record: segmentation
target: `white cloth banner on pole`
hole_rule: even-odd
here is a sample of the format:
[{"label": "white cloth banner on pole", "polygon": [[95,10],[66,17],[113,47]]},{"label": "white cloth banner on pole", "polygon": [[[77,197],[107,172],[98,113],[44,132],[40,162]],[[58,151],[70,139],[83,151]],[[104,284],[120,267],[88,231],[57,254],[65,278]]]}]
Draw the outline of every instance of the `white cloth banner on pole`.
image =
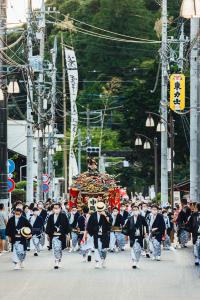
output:
[{"label": "white cloth banner on pole", "polygon": [[78,124],[78,113],[77,108],[76,101],[78,90],[78,71],[76,58],[74,50],[69,49],[65,47],[65,51],[66,65],[68,74],[69,90],[70,94],[71,112],[71,127],[70,140],[69,161],[69,186],[71,186],[72,182],[72,177],[78,174],[78,168],[76,158],[73,150],[75,138],[76,136]]}]

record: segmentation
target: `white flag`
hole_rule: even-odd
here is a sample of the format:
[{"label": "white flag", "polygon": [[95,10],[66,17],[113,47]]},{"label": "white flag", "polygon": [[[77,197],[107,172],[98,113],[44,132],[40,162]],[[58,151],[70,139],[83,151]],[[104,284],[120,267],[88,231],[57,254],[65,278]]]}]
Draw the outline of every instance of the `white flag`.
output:
[{"label": "white flag", "polygon": [[70,140],[69,161],[69,187],[72,183],[72,177],[78,174],[78,168],[76,158],[73,149],[75,139],[77,131],[78,123],[78,115],[76,101],[78,90],[78,74],[77,63],[75,54],[74,50],[69,49],[65,47],[66,67],[67,65],[68,78],[70,95],[71,111],[71,129]]}]

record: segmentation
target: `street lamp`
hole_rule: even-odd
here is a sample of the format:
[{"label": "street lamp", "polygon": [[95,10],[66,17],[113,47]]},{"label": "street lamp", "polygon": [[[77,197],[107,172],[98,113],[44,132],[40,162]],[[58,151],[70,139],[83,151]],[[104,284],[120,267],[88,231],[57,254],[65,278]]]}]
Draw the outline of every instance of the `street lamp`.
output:
[{"label": "street lamp", "polygon": [[166,130],[165,126],[164,126],[163,122],[158,122],[156,129],[157,132],[165,132]]},{"label": "street lamp", "polygon": [[141,138],[137,137],[137,139],[135,141],[135,146],[142,146],[142,142]]},{"label": "street lamp", "polygon": [[146,127],[154,127],[155,125],[154,120],[150,114],[149,115],[146,121]]},{"label": "street lamp", "polygon": [[195,18],[200,18],[200,1],[198,0],[183,0],[181,7],[181,9],[180,13],[181,17],[188,19]]},{"label": "street lamp", "polygon": [[145,140],[143,148],[146,150],[147,150],[151,149],[151,145],[153,146],[154,150],[154,157],[155,175],[155,192],[156,198],[157,200],[158,188],[158,155],[157,151],[158,147],[157,139],[155,136],[154,140],[153,140],[142,134],[137,134],[136,133],[137,137],[135,141],[135,146],[142,146],[142,142],[141,137],[143,137],[147,140]]},{"label": "street lamp", "polygon": [[61,145],[57,145],[56,147],[56,151],[59,152],[63,151],[62,150],[62,146]]},{"label": "street lamp", "polygon": [[151,145],[150,145],[149,141],[146,140],[143,147],[146,151],[147,150],[151,149]]},{"label": "street lamp", "polygon": [[167,131],[170,140],[171,158],[170,156],[171,162],[171,189],[171,203],[172,209],[174,206],[174,138],[175,134],[174,129],[174,122],[171,110],[170,113],[170,120],[169,122],[163,118],[163,117],[156,113],[152,112],[146,112],[147,114],[151,114],[156,116],[156,117],[160,118],[160,120],[157,126],[156,131],[158,132],[162,132]]},{"label": "street lamp", "polygon": [[8,95],[9,94],[19,94],[20,92],[19,85],[17,81],[15,80],[11,80],[7,88]]},{"label": "street lamp", "polygon": [[4,94],[2,89],[0,87],[0,101],[4,101]]}]

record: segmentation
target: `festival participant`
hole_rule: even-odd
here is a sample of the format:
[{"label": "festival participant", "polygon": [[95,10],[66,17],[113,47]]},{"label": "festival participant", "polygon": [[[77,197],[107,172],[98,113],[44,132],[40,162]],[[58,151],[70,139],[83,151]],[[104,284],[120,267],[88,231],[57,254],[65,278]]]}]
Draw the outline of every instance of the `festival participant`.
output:
[{"label": "festival participant", "polygon": [[96,268],[100,268],[105,267],[105,263],[107,252],[108,247],[109,249],[110,236],[111,222],[111,218],[106,214],[105,209],[106,211],[106,206],[104,202],[98,202],[96,205],[96,212],[91,215],[88,221],[87,227],[87,231],[94,239],[95,254]]},{"label": "festival participant", "polygon": [[[33,214],[28,205],[24,205],[23,208],[23,215],[30,223],[30,219]],[[27,251],[30,251],[30,239],[27,239]],[[20,209],[21,205],[21,203],[19,206]]]},{"label": "festival participant", "polygon": [[65,201],[63,205],[62,212],[63,210],[63,214],[64,213],[67,215],[68,219],[70,218],[69,205],[68,201]]},{"label": "festival participant", "polygon": [[122,215],[124,223],[124,225],[127,220],[129,216],[129,214],[127,210],[126,212],[126,207],[125,203],[122,203],[120,207],[120,214]]},{"label": "festival participant", "polygon": [[[142,207],[141,214],[145,219],[147,224],[149,225],[150,221],[151,212],[149,208],[147,203],[142,203]],[[150,258],[149,240],[149,236],[145,236],[143,240],[143,252],[142,254],[148,258]]]},{"label": "festival participant", "polygon": [[23,268],[23,263],[25,259],[26,255],[27,243],[27,239],[31,239],[31,233],[32,227],[28,220],[22,215],[23,211],[22,209],[16,207],[15,211],[15,215],[11,217],[8,221],[6,229],[6,233],[12,245],[13,256],[12,258],[14,265],[14,269],[17,270]]},{"label": "festival participant", "polygon": [[46,233],[47,234],[49,239],[50,239],[50,245],[52,245],[53,253],[55,261],[54,269],[59,269],[57,268],[61,267],[62,252],[66,247],[66,236],[70,231],[69,223],[67,218],[65,214],[61,212],[61,204],[59,203],[54,203],[53,206],[53,212],[49,217],[47,222]]},{"label": "festival participant", "polygon": [[167,215],[169,219],[170,227],[167,231],[168,234],[170,238],[170,244],[174,243],[174,236],[175,232],[174,223],[174,212],[170,206],[168,206],[166,207],[167,213]]},{"label": "festival participant", "polygon": [[110,236],[110,244],[109,249],[110,247],[110,252],[114,252],[116,248],[116,242],[118,247],[121,251],[123,251],[125,250],[125,237],[122,233],[122,228],[124,224],[124,220],[122,215],[118,212],[118,208],[116,207],[113,208],[112,217],[112,226]]},{"label": "festival participant", "polygon": [[152,208],[150,222],[149,226],[150,238],[150,246],[152,253],[152,259],[155,260],[160,261],[161,255],[161,245],[162,239],[165,233],[165,223],[162,215],[158,213],[158,209],[159,209],[157,205],[152,205]]},{"label": "festival participant", "polygon": [[28,205],[25,205],[23,208],[24,214],[28,221],[29,221],[31,216],[31,212]]},{"label": "festival participant", "polygon": [[22,214],[25,218],[26,217],[25,213],[23,209],[24,207],[23,208],[23,203],[19,200],[17,201],[16,201],[13,207],[11,215],[14,216],[15,214],[15,210],[16,208],[20,208],[22,210]]},{"label": "festival participant", "polygon": [[138,205],[132,205],[132,215],[128,220],[125,226],[125,230],[127,230],[127,234],[130,238],[131,256],[133,263],[132,269],[133,268],[134,269],[138,268],[138,265],[140,258],[143,246],[143,241],[145,236],[147,236],[149,231],[147,223],[144,217],[140,214]]},{"label": "festival participant", "polygon": [[75,251],[78,250],[78,232],[77,228],[78,224],[78,219],[80,215],[78,211],[77,210],[76,206],[73,206],[71,211],[70,214],[69,219],[69,223],[71,230],[72,243],[72,247],[71,251]]},{"label": "festival participant", "polygon": [[142,207],[141,214],[144,218],[145,216],[146,221],[148,221],[146,220],[150,218],[149,217],[151,213],[151,212],[148,208],[148,204],[146,203],[142,203]]},{"label": "festival participant", "polygon": [[194,247],[195,265],[200,265],[200,203],[197,203],[196,206],[196,210],[192,215],[188,223],[188,227],[190,231],[192,234],[193,243]]},{"label": "festival participant", "polygon": [[169,218],[167,212],[167,210],[163,210],[162,213],[164,219],[166,231],[165,233],[165,237],[163,243],[165,251],[166,250],[170,250],[171,243],[170,240],[170,235],[171,227]]},{"label": "festival participant", "polygon": [[86,230],[88,221],[90,217],[89,210],[89,208],[85,206],[84,208],[83,206],[83,214],[80,216],[79,217],[77,223],[78,221],[78,230],[79,228],[78,234],[78,238],[81,252],[83,256],[83,260],[86,261],[90,262],[92,257],[91,256],[91,251],[93,247],[93,244],[91,240],[92,239],[88,234],[86,238]]},{"label": "festival participant", "polygon": [[39,214],[38,214],[43,220],[45,222],[47,215],[47,210],[45,209],[44,208],[43,202],[41,201],[39,201],[37,206],[38,208]]},{"label": "festival participant", "polygon": [[30,222],[32,226],[32,241],[34,246],[35,252],[34,251],[34,256],[38,256],[38,254],[40,251],[40,241],[42,234],[44,231],[44,222],[43,218],[39,215],[39,211],[37,207],[34,207],[33,210],[33,215],[30,219]]},{"label": "festival participant", "polygon": [[[47,211],[44,207],[44,205],[42,201],[39,201],[37,205],[38,211],[38,216],[40,216],[43,220],[44,225],[47,221]],[[43,248],[45,244],[45,234],[43,231],[42,233],[39,240],[41,247]]]},{"label": "festival participant", "polygon": [[181,207],[182,205],[181,211],[180,211],[176,221],[177,225],[177,233],[180,246],[186,248],[189,240],[189,234],[187,226],[189,219],[191,215],[191,210],[188,206],[186,197],[181,200]]}]

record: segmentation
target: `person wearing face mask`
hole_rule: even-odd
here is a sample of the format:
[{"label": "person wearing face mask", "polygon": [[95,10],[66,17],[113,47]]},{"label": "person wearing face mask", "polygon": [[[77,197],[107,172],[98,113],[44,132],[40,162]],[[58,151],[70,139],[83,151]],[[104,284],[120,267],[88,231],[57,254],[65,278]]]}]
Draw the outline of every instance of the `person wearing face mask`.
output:
[{"label": "person wearing face mask", "polygon": [[129,215],[127,211],[126,210],[126,205],[123,203],[122,202],[120,209],[120,214],[122,215],[124,223],[124,225],[127,220]]},{"label": "person wearing face mask", "polygon": [[171,227],[169,218],[166,210],[162,210],[164,211],[162,212],[165,224],[166,231],[165,236],[163,243],[163,245],[165,250],[170,250],[171,243],[170,240],[170,235]]},{"label": "person wearing face mask", "polygon": [[92,257],[91,255],[91,251],[93,247],[93,239],[88,234],[86,237],[86,230],[88,221],[90,217],[89,210],[90,209],[86,206],[84,207],[83,208],[83,212],[81,216],[79,216],[78,221],[78,228],[79,230],[78,237],[81,253],[83,257],[83,261],[86,261],[91,262]]},{"label": "person wearing face mask", "polygon": [[104,269],[105,265],[105,262],[107,254],[107,249],[109,248],[110,238],[110,234],[112,219],[110,215],[106,214],[105,209],[106,211],[106,206],[104,202],[101,201],[96,204],[95,209],[96,207],[96,212],[91,215],[88,221],[87,226],[87,233],[94,239],[94,243],[95,253],[94,251],[96,265],[95,268],[99,269],[103,267]]},{"label": "person wearing face mask", "polygon": [[195,210],[192,215],[190,219],[189,218],[188,226],[189,230],[192,234],[192,239],[194,247],[194,253],[195,261],[195,265],[198,266],[200,265],[200,203],[197,203],[196,206]]},{"label": "person wearing face mask", "polygon": [[138,264],[141,256],[143,244],[144,237],[148,235],[149,231],[148,226],[144,217],[140,214],[138,205],[132,205],[132,215],[128,220],[125,226],[126,231],[127,229],[127,234],[130,238],[131,256],[133,263],[132,269],[133,268],[134,269],[138,268]]},{"label": "person wearing face mask", "polygon": [[114,207],[112,214],[112,226],[110,236],[110,244],[109,249],[110,247],[110,252],[115,252],[116,242],[118,247],[121,251],[124,251],[125,247],[125,237],[122,233],[122,228],[124,224],[124,220],[122,215],[118,212],[118,208],[116,207]]},{"label": "person wearing face mask", "polygon": [[39,211],[39,215],[43,220],[45,222],[47,216],[47,212],[45,208],[44,210],[44,206],[42,202],[41,201],[37,203],[39,204],[37,206]]},{"label": "person wearing face mask", "polygon": [[34,247],[35,253],[34,251],[34,256],[38,256],[38,254],[40,251],[40,240],[42,235],[44,231],[44,221],[40,215],[39,217],[39,211],[37,207],[34,207],[33,210],[33,214],[31,218],[30,217],[30,222],[32,226],[32,242]]},{"label": "person wearing face mask", "polygon": [[23,208],[24,213],[26,218],[28,219],[26,220],[30,220],[31,214],[31,212],[28,205],[25,205]]},{"label": "person wearing face mask", "polygon": [[160,261],[161,255],[161,243],[166,229],[164,219],[162,215],[163,214],[158,213],[158,209],[159,209],[157,205],[152,205],[152,208],[150,222],[149,226],[150,238],[150,246],[152,254],[152,260],[155,260]]},{"label": "person wearing face mask", "polygon": [[[148,225],[149,225],[150,219],[150,217],[151,213],[147,203],[142,203],[142,207],[141,214],[145,219]],[[143,245],[143,255],[147,257],[148,258],[150,258],[149,241],[149,236],[148,236],[144,238]]]},{"label": "person wearing face mask", "polygon": [[178,215],[176,222],[178,230],[177,233],[178,239],[180,244],[182,248],[186,248],[189,240],[189,236],[188,227],[187,225],[191,215],[191,210],[188,205],[187,200],[188,199],[184,198],[182,199],[181,200],[181,204],[182,208]]},{"label": "person wearing face mask", "polygon": [[49,240],[50,238],[50,245],[52,245],[52,248],[55,262],[54,269],[59,269],[57,268],[61,267],[62,252],[66,247],[66,237],[69,232],[70,232],[70,228],[68,220],[65,214],[61,212],[61,204],[59,203],[54,203],[53,206],[53,212],[49,217],[47,222],[46,231],[46,235],[47,233]]},{"label": "person wearing face mask", "polygon": [[30,232],[27,238],[31,238],[31,235],[32,227],[29,221],[22,215],[23,211],[21,208],[16,208],[14,214],[8,221],[6,228],[6,233],[12,246],[12,250],[13,254],[12,258],[14,265],[14,269],[17,270],[23,268],[23,263],[25,259],[26,255],[27,245],[27,240],[25,236],[22,233],[23,228],[27,228]]},{"label": "person wearing face mask", "polygon": [[[44,208],[43,202],[41,201],[39,201],[37,205],[38,211],[38,216],[40,216],[43,220],[44,224],[46,224],[48,218],[47,217],[47,210],[45,209]],[[40,239],[40,244],[42,248],[44,247],[45,243],[45,235],[46,234],[42,233]]]},{"label": "person wearing face mask", "polygon": [[69,222],[71,230],[72,244],[72,248],[69,252],[74,251],[74,252],[78,250],[78,228],[77,230],[78,224],[78,219],[80,216],[79,212],[77,210],[76,206],[73,206],[71,212],[70,211]]}]

